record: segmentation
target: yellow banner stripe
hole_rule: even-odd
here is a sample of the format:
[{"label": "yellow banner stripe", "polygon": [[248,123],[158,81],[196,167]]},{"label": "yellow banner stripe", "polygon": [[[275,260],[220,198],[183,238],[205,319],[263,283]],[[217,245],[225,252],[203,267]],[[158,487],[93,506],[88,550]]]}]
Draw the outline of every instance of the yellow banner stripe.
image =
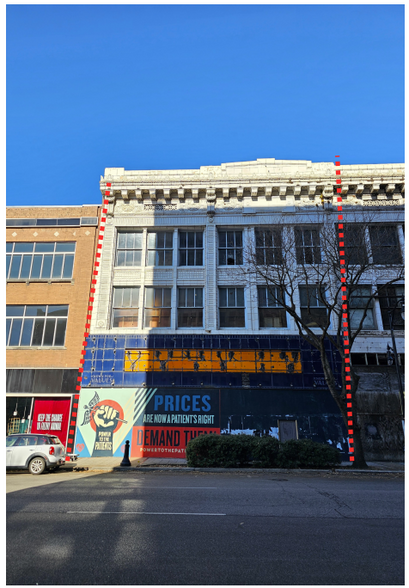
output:
[{"label": "yellow banner stripe", "polygon": [[299,351],[261,350],[244,350],[162,349],[125,350],[124,371],[129,372],[232,372],[259,373],[301,373],[302,369]]}]

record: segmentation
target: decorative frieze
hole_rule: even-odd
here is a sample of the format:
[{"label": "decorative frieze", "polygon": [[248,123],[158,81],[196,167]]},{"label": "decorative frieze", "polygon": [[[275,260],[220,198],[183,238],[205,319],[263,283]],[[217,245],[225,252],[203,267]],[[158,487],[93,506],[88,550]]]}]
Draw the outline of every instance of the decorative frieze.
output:
[{"label": "decorative frieze", "polygon": [[177,210],[178,206],[175,204],[144,204],[144,211],[153,211],[172,210]]},{"label": "decorative frieze", "polygon": [[[328,200],[336,196],[336,177],[334,163],[328,162],[314,163],[310,161],[289,161],[270,159],[259,159],[255,161],[222,164],[218,166],[203,166],[198,170],[177,170],[129,171],[122,168],[106,168],[105,175],[100,181],[101,192],[105,192],[107,182],[112,183],[111,192],[113,196],[109,197],[108,216],[112,215],[114,206],[125,213],[132,210],[121,209],[120,202],[138,201],[144,202],[145,206],[177,206],[185,202],[189,205],[194,202],[200,207],[217,203],[217,209],[231,202],[252,201],[261,204],[267,199],[274,202],[274,198],[287,201],[287,205],[291,205],[295,199],[301,201],[313,200],[320,195]],[[395,202],[404,199],[404,166],[400,164],[381,165],[354,165],[340,166],[342,177],[341,194],[357,200],[357,205],[376,197],[380,201],[387,201],[391,197]],[[174,208],[144,208],[148,211],[175,210]]]}]

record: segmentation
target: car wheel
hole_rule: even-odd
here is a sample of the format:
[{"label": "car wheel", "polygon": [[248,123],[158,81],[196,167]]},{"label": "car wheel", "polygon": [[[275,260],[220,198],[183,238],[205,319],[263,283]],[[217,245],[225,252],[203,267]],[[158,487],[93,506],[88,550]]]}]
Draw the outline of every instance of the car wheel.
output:
[{"label": "car wheel", "polygon": [[46,464],[45,460],[41,457],[34,457],[30,462],[29,466],[29,470],[31,474],[35,474],[36,475],[41,474],[45,471]]}]

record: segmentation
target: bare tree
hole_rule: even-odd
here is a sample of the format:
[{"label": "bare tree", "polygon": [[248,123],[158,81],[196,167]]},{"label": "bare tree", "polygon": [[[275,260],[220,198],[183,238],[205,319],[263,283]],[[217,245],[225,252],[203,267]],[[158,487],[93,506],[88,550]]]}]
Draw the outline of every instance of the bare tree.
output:
[{"label": "bare tree", "polygon": [[[340,225],[334,212],[324,210],[318,212],[303,225],[294,217],[284,217],[277,225],[255,230],[255,238],[245,253],[245,263],[242,267],[248,282],[256,283],[262,296],[268,298],[267,324],[260,326],[272,326],[272,320],[279,320],[279,313],[284,311],[292,317],[300,336],[319,351],[326,383],[341,413],[346,427],[354,441],[354,468],[366,467],[359,423],[357,419],[357,406],[356,395],[360,378],[350,361],[351,350],[357,338],[363,330],[374,328],[373,321],[374,300],[404,277],[399,244],[390,227],[374,223],[374,218],[366,212],[344,214],[347,219]],[[342,359],[342,386],[340,387],[326,351],[326,341],[330,341]],[[352,413],[352,418],[346,413]]]}]

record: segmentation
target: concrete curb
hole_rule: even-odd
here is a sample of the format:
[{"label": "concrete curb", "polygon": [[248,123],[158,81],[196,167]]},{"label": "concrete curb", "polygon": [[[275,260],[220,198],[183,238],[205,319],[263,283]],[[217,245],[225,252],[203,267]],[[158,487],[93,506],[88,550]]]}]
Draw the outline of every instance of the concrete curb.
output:
[{"label": "concrete curb", "polygon": [[349,467],[341,468],[319,470],[315,469],[306,469],[256,468],[204,468],[182,467],[173,466],[169,467],[163,466],[152,466],[108,467],[104,468],[100,466],[95,468],[86,466],[84,467],[73,468],[73,471],[80,472],[82,471],[108,473],[113,472],[141,472],[145,473],[151,471],[162,471],[183,473],[184,472],[207,472],[220,473],[224,472],[231,473],[281,473],[289,474],[293,473],[300,474],[305,473],[346,474],[364,474],[368,475],[391,474],[399,474],[404,475],[404,470],[354,470]]}]

